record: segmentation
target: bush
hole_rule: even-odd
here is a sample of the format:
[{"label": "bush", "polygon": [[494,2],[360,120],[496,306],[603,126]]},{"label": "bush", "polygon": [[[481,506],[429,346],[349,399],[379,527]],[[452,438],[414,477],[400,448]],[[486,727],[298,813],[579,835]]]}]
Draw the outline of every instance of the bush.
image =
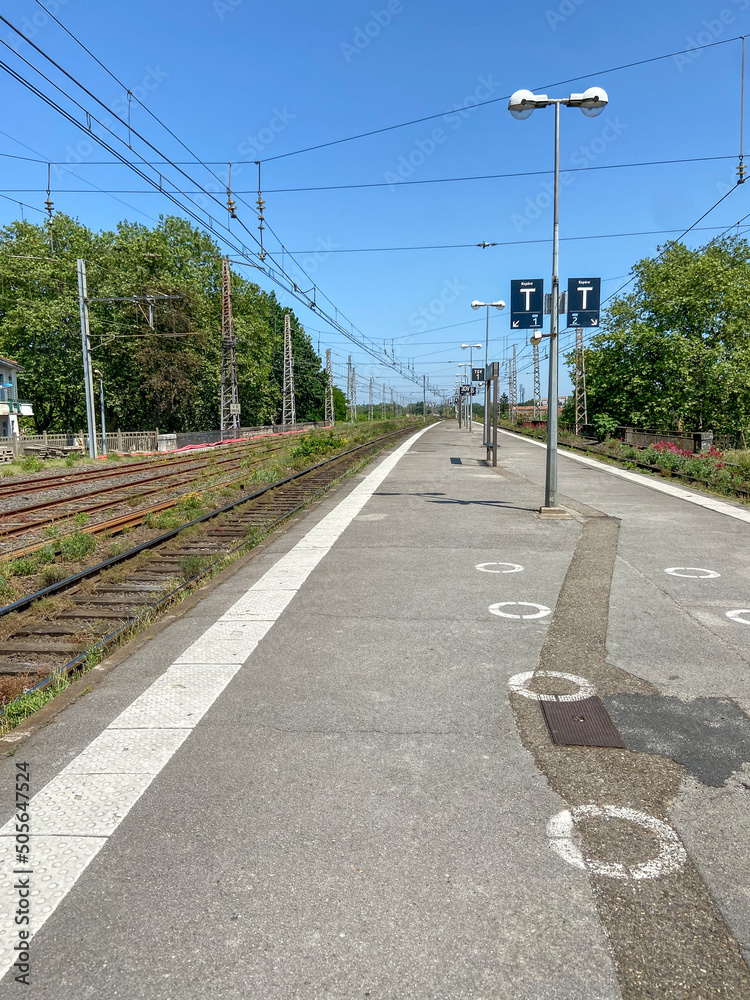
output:
[{"label": "bush", "polygon": [[21,460],[20,465],[23,470],[27,472],[36,472],[41,471],[44,467],[43,462],[32,456],[28,456]]},{"label": "bush", "polygon": [[9,564],[9,573],[13,576],[25,577],[34,575],[37,570],[37,563],[35,559],[31,557],[23,557],[12,560]]},{"label": "bush", "polygon": [[342,445],[342,439],[336,436],[332,430],[325,434],[321,434],[313,432],[304,436],[296,447],[292,449],[290,456],[292,460],[296,460],[326,453],[326,452],[340,448]]},{"label": "bush", "polygon": [[606,413],[602,413],[595,416],[592,421],[593,426],[598,440],[603,441],[613,436],[618,425],[617,421]]},{"label": "bush", "polygon": [[48,544],[35,553],[35,558],[38,564],[42,566],[54,563],[57,551],[57,546],[53,544]]},{"label": "bush", "polygon": [[91,535],[78,531],[62,539],[60,546],[60,551],[62,558],[66,561],[77,561],[81,560],[96,548],[97,543],[95,538]]}]

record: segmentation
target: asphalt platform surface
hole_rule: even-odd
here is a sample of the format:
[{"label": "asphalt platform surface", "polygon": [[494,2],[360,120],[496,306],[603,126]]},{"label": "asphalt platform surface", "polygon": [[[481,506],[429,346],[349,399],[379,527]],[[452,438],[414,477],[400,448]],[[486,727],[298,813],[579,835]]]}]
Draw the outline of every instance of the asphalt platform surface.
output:
[{"label": "asphalt platform surface", "polygon": [[[42,1000],[245,1000],[593,1000],[750,997],[750,544],[750,524],[560,456],[561,520],[541,520],[545,452],[530,441],[503,434],[499,469],[487,467],[478,426],[471,435],[451,422],[434,425],[410,444],[365,468],[136,650],[47,726],[18,742],[0,763],[0,839],[6,849],[0,934],[4,993]],[[628,749],[554,746],[542,718],[539,696],[599,695]],[[31,791],[30,904],[38,930],[29,948],[29,985],[16,981],[17,899],[12,820],[18,761],[29,764]]]}]

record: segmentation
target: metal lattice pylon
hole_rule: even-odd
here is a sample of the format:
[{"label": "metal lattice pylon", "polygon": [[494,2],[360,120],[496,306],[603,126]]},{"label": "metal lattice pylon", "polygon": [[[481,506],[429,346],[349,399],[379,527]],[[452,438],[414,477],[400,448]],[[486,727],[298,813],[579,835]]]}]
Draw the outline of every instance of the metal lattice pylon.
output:
[{"label": "metal lattice pylon", "polygon": [[350,353],[346,376],[346,419],[350,424],[354,418],[354,395],[352,391],[352,357]]},{"label": "metal lattice pylon", "polygon": [[374,380],[371,375],[369,386],[369,408],[368,417],[369,421],[373,421],[373,413],[374,391]]},{"label": "metal lattice pylon", "polygon": [[542,415],[541,392],[540,364],[539,353],[539,348],[537,344],[533,344],[533,351],[534,377],[534,420],[541,420]]},{"label": "metal lattice pylon", "polygon": [[352,422],[356,422],[357,418],[357,389],[356,370],[354,365],[351,370],[352,385],[351,388],[352,412]]},{"label": "metal lattice pylon", "polygon": [[588,424],[585,364],[585,355],[583,335],[583,329],[577,327],[576,333],[575,362],[576,366],[575,375],[575,433],[579,435],[581,427]]},{"label": "metal lattice pylon", "polygon": [[284,317],[284,356],[282,425],[287,426],[294,426],[296,422],[296,414],[294,380],[294,365],[291,334],[291,321],[290,314],[286,313]]},{"label": "metal lattice pylon", "polygon": [[383,384],[382,391],[382,402],[381,419],[384,420],[386,419],[386,386],[387,385]]},{"label": "metal lattice pylon", "polygon": [[509,364],[510,369],[509,374],[509,408],[511,420],[515,420],[517,416],[517,379],[516,356],[516,346],[514,343],[512,357]]},{"label": "metal lattice pylon", "polygon": [[394,391],[391,387],[390,391],[390,395],[391,415],[395,418],[394,395]]},{"label": "metal lattice pylon", "polygon": [[335,426],[335,416],[333,392],[333,377],[331,349],[326,349],[326,362],[327,384],[325,394],[325,421],[331,426]]},{"label": "metal lattice pylon", "polygon": [[231,294],[231,274],[228,258],[222,258],[222,328],[221,345],[222,349],[221,366],[221,382],[220,427],[222,432],[229,429],[236,430],[240,427],[240,419],[236,361],[236,338],[234,333]]}]

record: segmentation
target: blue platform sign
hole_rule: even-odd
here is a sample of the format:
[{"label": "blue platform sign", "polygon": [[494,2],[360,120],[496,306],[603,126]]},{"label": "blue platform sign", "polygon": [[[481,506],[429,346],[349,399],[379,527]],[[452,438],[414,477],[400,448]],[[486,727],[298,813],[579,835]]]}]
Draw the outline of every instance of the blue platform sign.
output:
[{"label": "blue platform sign", "polygon": [[568,302],[567,323],[568,327],[577,328],[595,328],[599,326],[600,320],[601,290],[601,278],[582,278],[580,279],[568,279]]},{"label": "blue platform sign", "polygon": [[511,280],[511,330],[541,329],[544,324],[544,279],[531,279],[527,280]]}]

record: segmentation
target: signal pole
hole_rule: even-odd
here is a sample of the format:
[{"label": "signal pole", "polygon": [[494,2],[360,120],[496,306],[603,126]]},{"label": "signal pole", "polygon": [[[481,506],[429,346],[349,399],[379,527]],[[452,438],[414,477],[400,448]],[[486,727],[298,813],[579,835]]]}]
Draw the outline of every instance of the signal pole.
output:
[{"label": "signal pole", "polygon": [[294,364],[292,347],[290,314],[286,313],[284,317],[284,352],[283,397],[282,424],[286,426],[294,426],[296,422],[295,391],[294,386]]},{"label": "signal pole", "polygon": [[231,274],[228,258],[222,258],[222,325],[221,344],[222,348],[221,369],[221,394],[220,427],[223,441],[223,432],[228,429],[237,430],[240,425],[240,415],[236,363],[236,338],[234,333],[231,294]]}]

